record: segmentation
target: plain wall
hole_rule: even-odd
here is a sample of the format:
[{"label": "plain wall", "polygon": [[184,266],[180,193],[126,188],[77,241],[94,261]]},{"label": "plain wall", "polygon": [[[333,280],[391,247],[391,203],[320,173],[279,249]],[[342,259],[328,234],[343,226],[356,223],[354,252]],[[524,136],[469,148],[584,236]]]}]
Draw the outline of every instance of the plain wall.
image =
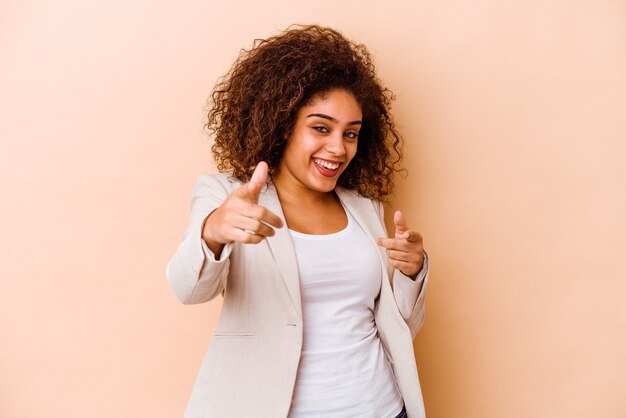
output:
[{"label": "plain wall", "polygon": [[399,179],[392,207],[404,209],[410,225],[423,233],[432,264],[425,326],[414,341],[428,418],[626,417],[626,277],[624,264],[626,252],[626,5],[625,1],[391,1],[243,2],[67,1],[3,0],[0,4],[0,251],[0,418],[168,418],[181,416],[219,312],[219,301],[197,306],[181,306],[167,286],[164,271],[187,225],[191,187],[198,174],[215,171],[203,130],[203,106],[217,78],[226,72],[240,49],[295,22],[331,25],[371,48],[382,80],[398,95],[393,111],[406,139],[405,163],[410,175]]}]

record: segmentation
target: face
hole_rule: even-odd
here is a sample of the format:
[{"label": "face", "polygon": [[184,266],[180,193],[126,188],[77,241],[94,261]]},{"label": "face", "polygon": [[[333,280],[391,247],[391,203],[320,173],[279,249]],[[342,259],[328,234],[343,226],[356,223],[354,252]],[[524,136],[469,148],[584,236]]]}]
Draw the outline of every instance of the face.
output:
[{"label": "face", "polygon": [[293,130],[288,140],[275,180],[286,186],[287,182],[304,190],[324,193],[332,191],[335,187],[339,177],[356,154],[358,142],[358,136],[362,121],[362,114],[361,109],[353,94],[345,90],[332,90],[303,107],[298,111]]}]

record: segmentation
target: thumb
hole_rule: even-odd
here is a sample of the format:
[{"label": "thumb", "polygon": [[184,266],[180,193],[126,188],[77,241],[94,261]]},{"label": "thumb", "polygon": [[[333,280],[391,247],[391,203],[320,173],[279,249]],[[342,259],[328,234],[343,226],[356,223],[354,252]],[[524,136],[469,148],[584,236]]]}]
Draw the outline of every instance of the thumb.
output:
[{"label": "thumb", "polygon": [[243,197],[246,198],[254,203],[258,202],[260,192],[263,186],[267,182],[268,174],[268,166],[266,162],[262,161],[257,164],[257,165],[248,183],[247,183],[242,187]]},{"label": "thumb", "polygon": [[409,230],[407,226],[403,215],[401,211],[397,210],[394,214],[393,220],[395,227],[395,239],[404,239],[408,238]]}]

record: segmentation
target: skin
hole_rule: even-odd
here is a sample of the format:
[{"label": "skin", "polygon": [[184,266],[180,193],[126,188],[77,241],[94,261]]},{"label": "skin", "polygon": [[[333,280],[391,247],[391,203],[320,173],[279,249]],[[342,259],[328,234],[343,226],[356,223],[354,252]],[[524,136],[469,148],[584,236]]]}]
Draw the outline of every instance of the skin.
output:
[{"label": "skin", "polygon": [[[345,90],[335,90],[316,98],[298,111],[295,123],[278,169],[272,179],[276,187],[287,223],[290,229],[309,234],[326,234],[336,232],[346,227],[348,221],[344,210],[334,191],[338,179],[356,154],[358,143],[358,136],[362,121],[362,115],[360,107],[353,95]],[[331,176],[322,175],[319,163],[337,166]]]},{"label": "skin", "polygon": [[233,242],[239,242],[249,244],[255,244],[260,242],[268,236],[272,236],[276,233],[273,228],[279,228],[283,226],[282,220],[275,214],[262,206],[258,205],[258,200],[261,189],[267,181],[268,173],[267,163],[261,161],[256,167],[250,181],[230,194],[221,205],[208,216],[203,226],[202,237],[217,259],[220,255],[226,243]]},{"label": "skin", "polygon": [[[339,177],[356,154],[358,143],[358,135],[362,121],[361,108],[352,93],[338,89],[317,97],[298,111],[295,123],[279,166],[272,178],[278,194],[288,227],[293,230],[309,234],[327,234],[339,231],[347,226],[347,216],[334,190]],[[226,243],[233,242],[255,244],[276,233],[274,229],[283,226],[281,219],[266,208],[258,205],[258,197],[261,189],[268,179],[268,165],[264,162],[259,162],[250,181],[229,195],[222,205],[210,214],[204,225],[202,236],[213,253],[218,257]],[[403,214],[398,210],[394,215],[395,233],[393,238],[378,238],[378,244],[386,248],[389,262],[407,276],[414,278],[421,269],[424,261],[421,235],[407,227]],[[331,166],[325,169],[319,166]]]}]

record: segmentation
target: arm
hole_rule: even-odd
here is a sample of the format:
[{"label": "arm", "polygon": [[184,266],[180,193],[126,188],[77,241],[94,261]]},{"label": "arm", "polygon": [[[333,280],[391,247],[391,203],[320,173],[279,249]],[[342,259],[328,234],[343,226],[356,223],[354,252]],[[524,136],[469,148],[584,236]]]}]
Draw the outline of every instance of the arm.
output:
[{"label": "arm", "polygon": [[393,273],[392,286],[396,303],[401,314],[409,326],[413,338],[421,328],[424,322],[425,316],[425,303],[426,287],[428,280],[428,270],[429,266],[428,255],[424,251],[424,265],[414,281],[399,270],[394,268]]},{"label": "arm", "polygon": [[[425,314],[425,303],[426,289],[428,280],[429,262],[427,253],[424,250],[423,254],[424,260],[420,271],[412,278],[404,274],[398,269],[388,264],[388,271],[392,286],[395,300],[400,313],[407,323],[411,331],[413,338],[423,325]],[[374,201],[374,206],[387,237],[387,231],[384,220],[384,209],[381,202]]]},{"label": "arm", "polygon": [[202,238],[202,233],[205,221],[214,210],[219,207],[229,194],[225,186],[215,176],[200,175],[194,184],[190,206],[191,210],[189,224],[183,238],[174,255],[167,265],[166,274],[170,287],[181,302],[185,304],[194,304],[209,301],[221,293],[225,289],[230,263],[229,257],[233,243],[226,244],[217,260]]},{"label": "arm", "polygon": [[258,205],[259,194],[268,177],[268,165],[262,161],[257,164],[249,182],[235,189],[224,179],[220,180],[219,175],[201,176],[197,180],[192,193],[190,222],[182,242],[166,268],[166,273],[171,287],[181,302],[188,304],[201,303],[212,299],[225,290],[230,264],[229,256],[235,242],[246,244],[257,244],[267,237],[275,234],[274,228],[282,227],[282,220],[268,209]]}]

